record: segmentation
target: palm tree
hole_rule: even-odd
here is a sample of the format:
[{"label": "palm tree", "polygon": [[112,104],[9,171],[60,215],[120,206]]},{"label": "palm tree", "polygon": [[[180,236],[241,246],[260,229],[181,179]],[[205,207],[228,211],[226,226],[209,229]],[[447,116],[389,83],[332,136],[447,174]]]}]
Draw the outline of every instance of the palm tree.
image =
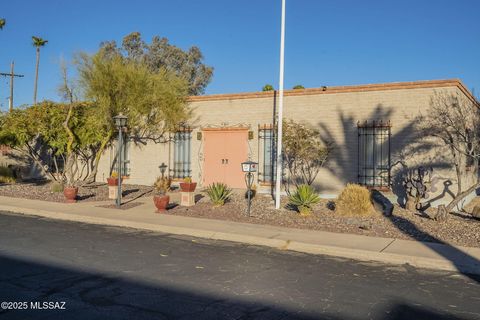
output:
[{"label": "palm tree", "polygon": [[34,95],[33,99],[34,101],[34,105],[36,105],[37,90],[38,74],[39,67],[40,53],[40,47],[43,47],[48,41],[43,39],[39,37],[32,36],[33,44],[36,48],[36,69],[35,74],[34,91]]},{"label": "palm tree", "polygon": [[3,18],[1,18],[0,21],[0,30],[3,29],[4,25],[5,27],[6,22],[7,21]]}]

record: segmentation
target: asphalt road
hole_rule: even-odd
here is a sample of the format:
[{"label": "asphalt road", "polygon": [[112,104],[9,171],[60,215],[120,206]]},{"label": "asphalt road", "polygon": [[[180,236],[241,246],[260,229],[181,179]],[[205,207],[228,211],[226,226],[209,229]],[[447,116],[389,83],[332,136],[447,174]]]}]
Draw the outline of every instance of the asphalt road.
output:
[{"label": "asphalt road", "polygon": [[219,241],[212,241],[134,230],[49,220],[0,212],[0,302],[10,302],[6,309],[0,309],[0,319],[480,319],[480,277],[415,269],[408,266],[392,266],[304,254]]}]

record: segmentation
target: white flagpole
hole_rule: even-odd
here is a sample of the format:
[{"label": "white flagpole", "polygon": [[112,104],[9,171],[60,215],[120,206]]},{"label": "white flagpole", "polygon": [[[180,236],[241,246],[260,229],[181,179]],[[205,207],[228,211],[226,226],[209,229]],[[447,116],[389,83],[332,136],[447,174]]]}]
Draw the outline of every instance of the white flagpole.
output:
[{"label": "white flagpole", "polygon": [[278,128],[277,141],[276,174],[275,203],[276,209],[280,209],[280,201],[282,170],[282,135],[283,127],[282,129],[283,121],[283,101],[284,79],[284,53],[285,31],[285,4],[286,0],[282,0],[281,32],[280,55],[280,65],[279,88],[279,104],[277,124]]}]

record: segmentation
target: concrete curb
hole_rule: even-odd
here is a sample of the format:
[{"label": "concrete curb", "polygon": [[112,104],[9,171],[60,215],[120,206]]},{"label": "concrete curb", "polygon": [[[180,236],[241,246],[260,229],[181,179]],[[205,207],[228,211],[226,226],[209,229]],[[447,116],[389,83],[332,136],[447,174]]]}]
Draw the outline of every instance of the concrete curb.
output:
[{"label": "concrete curb", "polygon": [[6,205],[0,205],[0,210],[33,216],[37,216],[52,219],[118,227],[123,227],[180,235],[184,235],[208,239],[228,241],[253,245],[266,246],[281,250],[290,250],[298,252],[313,254],[318,254],[364,261],[373,261],[397,265],[401,265],[408,264],[414,267],[446,271],[460,272],[480,275],[480,262],[467,264],[455,263],[446,259],[437,259],[417,256],[348,248],[293,241],[281,239],[261,237],[243,234],[228,233],[183,227],[179,227],[147,223],[127,221],[119,219],[114,219],[86,216],[61,212],[19,207]]}]

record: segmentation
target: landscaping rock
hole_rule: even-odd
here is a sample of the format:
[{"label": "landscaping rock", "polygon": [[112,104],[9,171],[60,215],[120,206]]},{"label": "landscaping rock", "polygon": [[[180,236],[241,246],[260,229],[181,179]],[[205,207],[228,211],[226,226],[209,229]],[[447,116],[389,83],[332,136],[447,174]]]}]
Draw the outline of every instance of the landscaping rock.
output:
[{"label": "landscaping rock", "polygon": [[[29,182],[23,182],[12,184],[4,184],[0,186],[0,196],[5,196],[19,198],[35,199],[40,200],[56,202],[64,202],[65,198],[63,194],[63,188],[59,190],[55,182],[45,181],[33,181]],[[104,183],[99,183],[92,185],[83,187],[79,187],[78,192],[77,199],[79,202],[92,201],[102,201],[109,200],[108,195],[108,186]],[[151,194],[152,187],[139,185],[130,185],[124,184],[122,188],[123,199],[133,199],[147,194]]]},{"label": "landscaping rock", "polygon": [[475,206],[472,212],[472,216],[476,218],[480,218],[480,206]]},{"label": "landscaping rock", "polygon": [[389,199],[385,197],[382,193],[376,190],[372,190],[372,198],[374,202],[374,206],[376,210],[380,212],[384,215],[387,216],[391,216],[393,213],[394,206]]}]

